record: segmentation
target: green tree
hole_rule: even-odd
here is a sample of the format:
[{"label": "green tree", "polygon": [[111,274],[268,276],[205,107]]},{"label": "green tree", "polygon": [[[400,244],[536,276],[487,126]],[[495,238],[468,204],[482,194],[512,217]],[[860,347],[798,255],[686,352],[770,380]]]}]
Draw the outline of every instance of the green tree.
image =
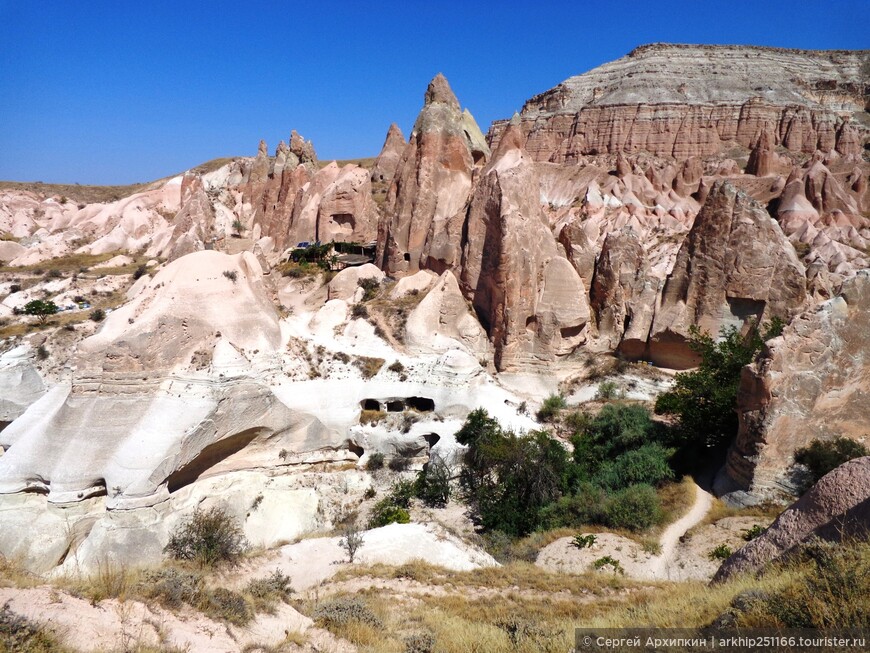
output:
[{"label": "green tree", "polygon": [[468,446],[461,481],[469,500],[473,505],[484,528],[488,530],[499,530],[512,535],[524,535],[539,526],[539,510],[561,497],[570,487],[572,470],[567,452],[561,444],[544,432],[535,432],[521,436],[505,430],[481,408],[470,414],[468,419],[456,436],[457,441]]},{"label": "green tree", "polygon": [[805,466],[809,472],[802,484],[804,490],[808,489],[829,472],[844,463],[855,458],[870,455],[870,451],[860,443],[845,437],[838,437],[830,441],[814,440],[806,447],[799,449],[795,452],[795,461]]},{"label": "green tree", "polygon": [[51,300],[40,300],[36,299],[29,302],[23,307],[23,312],[24,314],[38,317],[39,321],[44,324],[49,316],[56,314],[60,308]]},{"label": "green tree", "polygon": [[775,318],[765,326],[763,333],[753,326],[745,336],[733,326],[722,329],[718,342],[709,334],[692,325],[690,330],[689,347],[700,356],[701,362],[695,370],[677,375],[674,387],[658,397],[655,406],[656,413],[675,415],[678,420],[678,430],[685,444],[703,442],[709,447],[717,447],[725,445],[737,434],[738,420],[735,410],[741,369],[753,360],[765,341],[781,333],[784,322]]}]

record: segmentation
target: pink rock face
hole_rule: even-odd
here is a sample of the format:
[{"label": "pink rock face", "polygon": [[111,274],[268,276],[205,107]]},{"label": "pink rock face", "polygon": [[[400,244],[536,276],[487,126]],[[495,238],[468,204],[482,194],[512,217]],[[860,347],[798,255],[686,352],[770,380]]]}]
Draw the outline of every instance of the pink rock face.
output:
[{"label": "pink rock face", "polygon": [[385,215],[379,228],[377,261],[388,274],[417,271],[422,268],[431,269],[439,273],[458,266],[460,261],[462,227],[467,203],[472,192],[472,173],[490,154],[476,124],[470,114],[462,111],[445,78],[439,74],[430,83],[425,96],[425,104],[418,117],[408,145],[404,150],[386,200]]},{"label": "pink rock face", "polygon": [[660,282],[650,276],[645,252],[635,232],[630,227],[620,231],[608,233],[596,266],[594,282],[590,291],[590,305],[596,317],[599,338],[607,343],[608,349],[615,350],[619,349],[630,358],[639,358],[643,355],[652,320]]},{"label": "pink rock face", "polygon": [[656,363],[668,367],[686,368],[695,364],[697,359],[684,343],[692,324],[716,335],[724,325],[741,327],[750,317],[764,322],[774,316],[788,319],[804,307],[807,298],[805,271],[794,250],[777,224],[758,203],[726,181],[718,181],[713,187],[678,254],[675,265],[662,290],[661,303],[654,320],[649,345],[649,356]]},{"label": "pink rock face", "polygon": [[758,572],[769,562],[783,558],[812,536],[835,541],[851,535],[863,535],[870,520],[870,457],[863,457],[845,463],[825,476],[803,496],[780,515],[762,535],[745,545],[723,563],[714,578],[714,582],[720,582],[743,573]]},{"label": "pink rock face", "polygon": [[407,143],[399,127],[394,123],[391,124],[381,151],[375,162],[371,172],[371,181],[377,183],[390,183],[395,175],[398,166]]},{"label": "pink rock face", "polygon": [[[640,47],[625,57],[568,80],[528,101],[521,112],[526,151],[537,161],[572,162],[586,154],[644,151],[677,159],[718,154],[734,143],[746,148],[754,147],[760,133],[767,131],[773,143],[797,152],[829,151],[835,148],[842,154],[859,155],[869,130],[842,117],[845,112],[859,113],[864,110],[861,75],[862,51],[813,52],[739,46],[692,46],[657,44]],[[506,127],[506,120],[494,123],[488,138],[494,148]]]},{"label": "pink rock face", "polygon": [[589,313],[583,281],[569,261],[561,255],[539,203],[536,190],[539,184],[534,164],[520,146],[521,136],[518,129],[508,131],[490,163],[483,171],[469,210],[461,282],[488,331],[495,350],[494,364],[500,371],[519,371],[542,367],[561,355],[569,354],[586,340],[585,328]]},{"label": "pink rock face", "polygon": [[211,242],[211,234],[214,227],[214,211],[211,203],[202,186],[201,181],[189,181],[187,197],[183,197],[183,204],[181,209],[176,215],[173,221],[173,230],[170,242],[169,251],[163,253],[171,261],[191,253],[204,250]]},{"label": "pink rock face", "polygon": [[738,401],[740,428],[736,441],[728,455],[727,474],[738,488],[759,497],[775,495],[779,491],[795,491],[787,472],[796,450],[807,445],[814,439],[830,439],[837,436],[866,441],[870,432],[870,415],[865,397],[870,387],[870,367],[865,360],[870,336],[870,272],[865,270],[843,283],[842,295],[800,315],[785,329],[782,336],[771,341],[763,357],[743,370]]}]

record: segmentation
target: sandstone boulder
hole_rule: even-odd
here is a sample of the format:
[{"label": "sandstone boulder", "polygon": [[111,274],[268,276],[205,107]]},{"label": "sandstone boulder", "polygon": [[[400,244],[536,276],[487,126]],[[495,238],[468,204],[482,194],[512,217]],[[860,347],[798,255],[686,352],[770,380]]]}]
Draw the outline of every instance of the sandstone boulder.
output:
[{"label": "sandstone boulder", "polygon": [[18,346],[0,355],[0,428],[19,417],[32,404],[45,394],[46,388],[39,373],[32,364],[32,350],[25,346]]},{"label": "sandstone boulder", "polygon": [[764,533],[744,546],[724,562],[714,577],[714,582],[721,582],[742,573],[758,572],[768,563],[786,557],[801,544],[814,536],[825,540],[838,541],[842,538],[857,535],[865,535],[870,524],[870,457],[863,457],[845,463],[822,478],[818,483],[780,515]]},{"label": "sandstone boulder", "polygon": [[405,342],[411,347],[431,351],[444,351],[459,346],[466,348],[470,353],[481,354],[488,350],[486,334],[475,317],[470,311],[461,292],[455,275],[450,271],[445,271],[420,303],[408,316],[405,332]]},{"label": "sandstone boulder", "polygon": [[373,264],[367,264],[360,266],[347,268],[339,272],[330,282],[328,288],[327,300],[339,299],[350,302],[358,300],[358,296],[362,294],[362,290],[359,286],[359,281],[363,279],[374,279],[381,283],[385,276],[383,272]]}]

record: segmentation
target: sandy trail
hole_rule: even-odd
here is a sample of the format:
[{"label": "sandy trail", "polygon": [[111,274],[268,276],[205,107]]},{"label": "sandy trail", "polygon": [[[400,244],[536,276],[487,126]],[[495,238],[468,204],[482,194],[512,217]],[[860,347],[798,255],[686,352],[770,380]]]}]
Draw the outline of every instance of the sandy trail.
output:
[{"label": "sandy trail", "polygon": [[711,508],[713,497],[710,493],[695,483],[695,500],[688,512],[682,517],[667,527],[660,537],[661,553],[652,560],[646,570],[645,578],[652,580],[668,580],[670,576],[670,571],[676,549],[680,539],[688,530],[700,522]]}]

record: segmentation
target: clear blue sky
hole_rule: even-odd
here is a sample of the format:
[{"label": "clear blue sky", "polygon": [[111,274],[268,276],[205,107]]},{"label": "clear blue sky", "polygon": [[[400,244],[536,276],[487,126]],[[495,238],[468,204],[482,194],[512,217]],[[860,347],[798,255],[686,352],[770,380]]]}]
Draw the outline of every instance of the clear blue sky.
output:
[{"label": "clear blue sky", "polygon": [[176,2],[150,1],[0,0],[0,179],[99,184],[129,183],[160,178],[218,156],[253,155],[262,137],[271,149],[294,128],[313,142],[321,159],[376,156],[390,123],[396,121],[407,135],[419,110],[428,80],[439,71],[447,76],[462,105],[469,108],[485,132],[492,120],[510,116],[529,97],[647,42],[735,43],[816,49],[870,48],[870,0],[787,1],[695,0],[688,2],[598,1],[448,2],[407,0],[398,2]]}]

